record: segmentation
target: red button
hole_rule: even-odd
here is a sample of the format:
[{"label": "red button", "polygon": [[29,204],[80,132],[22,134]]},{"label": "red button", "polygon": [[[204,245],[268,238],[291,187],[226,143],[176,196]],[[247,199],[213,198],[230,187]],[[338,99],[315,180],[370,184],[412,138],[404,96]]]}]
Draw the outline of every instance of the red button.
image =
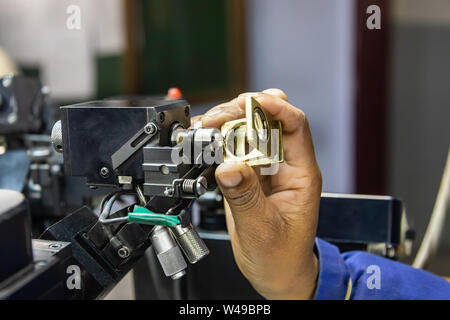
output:
[{"label": "red button", "polygon": [[180,99],[182,98],[182,94],[181,90],[175,87],[168,89],[167,97],[171,99]]}]

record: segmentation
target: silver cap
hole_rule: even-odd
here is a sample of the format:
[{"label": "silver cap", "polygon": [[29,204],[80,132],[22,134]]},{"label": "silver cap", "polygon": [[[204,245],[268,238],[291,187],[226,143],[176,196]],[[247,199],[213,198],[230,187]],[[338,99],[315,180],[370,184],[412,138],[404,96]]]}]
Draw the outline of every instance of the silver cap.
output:
[{"label": "silver cap", "polygon": [[187,227],[183,227],[179,225],[171,229],[172,232],[176,240],[180,246],[188,260],[192,264],[196,263],[205,257],[210,253],[209,249],[199,235],[195,228],[191,224]]},{"label": "silver cap", "polygon": [[54,124],[51,134],[51,139],[54,149],[58,152],[62,153],[63,149],[63,145],[62,132],[61,119]]}]

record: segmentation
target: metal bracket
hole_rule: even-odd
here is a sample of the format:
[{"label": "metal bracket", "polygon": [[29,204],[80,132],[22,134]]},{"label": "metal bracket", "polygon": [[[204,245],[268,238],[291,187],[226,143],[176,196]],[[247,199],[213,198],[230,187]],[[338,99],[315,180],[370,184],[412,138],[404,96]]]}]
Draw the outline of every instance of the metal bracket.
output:
[{"label": "metal bracket", "polygon": [[121,165],[147,142],[151,138],[157,134],[158,128],[156,124],[152,122],[149,122],[141,129],[130,139],[124,144],[111,156],[113,169],[117,169]]}]

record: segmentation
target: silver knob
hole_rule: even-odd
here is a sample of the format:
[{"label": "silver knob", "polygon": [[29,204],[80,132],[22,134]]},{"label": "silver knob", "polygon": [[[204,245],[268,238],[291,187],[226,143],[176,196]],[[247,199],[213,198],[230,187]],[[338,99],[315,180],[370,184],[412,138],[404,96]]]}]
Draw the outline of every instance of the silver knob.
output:
[{"label": "silver knob", "polygon": [[186,274],[185,270],[187,266],[180,249],[176,242],[175,242],[167,228],[162,226],[155,226],[150,236],[151,238],[153,248],[164,272],[166,276],[170,276],[172,279],[176,279],[180,278]]},{"label": "silver knob", "polygon": [[57,152],[62,153],[63,151],[63,143],[62,132],[61,119],[54,124],[54,125],[52,129],[51,136],[51,140],[54,148]]},{"label": "silver knob", "polygon": [[188,227],[183,227],[179,225],[171,229],[173,235],[183,251],[188,260],[192,264],[196,263],[211,253],[208,248],[204,242],[200,237],[195,228],[191,223]]}]

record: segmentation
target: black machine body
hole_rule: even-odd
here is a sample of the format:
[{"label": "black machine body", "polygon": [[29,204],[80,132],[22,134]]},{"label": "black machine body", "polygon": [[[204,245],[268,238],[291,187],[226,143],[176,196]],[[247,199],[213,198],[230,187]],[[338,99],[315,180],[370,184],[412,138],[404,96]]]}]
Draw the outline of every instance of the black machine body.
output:
[{"label": "black machine body", "polygon": [[[108,100],[94,101],[61,107],[62,146],[56,146],[56,148],[63,148],[65,171],[67,175],[86,177],[88,186],[112,186],[119,187],[131,179],[132,184],[144,184],[144,172],[142,167],[144,160],[143,144],[149,144],[156,147],[170,147],[170,131],[175,124],[179,124],[187,129],[190,125],[190,108],[186,100],[156,100],[152,98],[139,97],[122,100]],[[149,136],[145,131],[146,125],[155,124],[157,132]]]}]

